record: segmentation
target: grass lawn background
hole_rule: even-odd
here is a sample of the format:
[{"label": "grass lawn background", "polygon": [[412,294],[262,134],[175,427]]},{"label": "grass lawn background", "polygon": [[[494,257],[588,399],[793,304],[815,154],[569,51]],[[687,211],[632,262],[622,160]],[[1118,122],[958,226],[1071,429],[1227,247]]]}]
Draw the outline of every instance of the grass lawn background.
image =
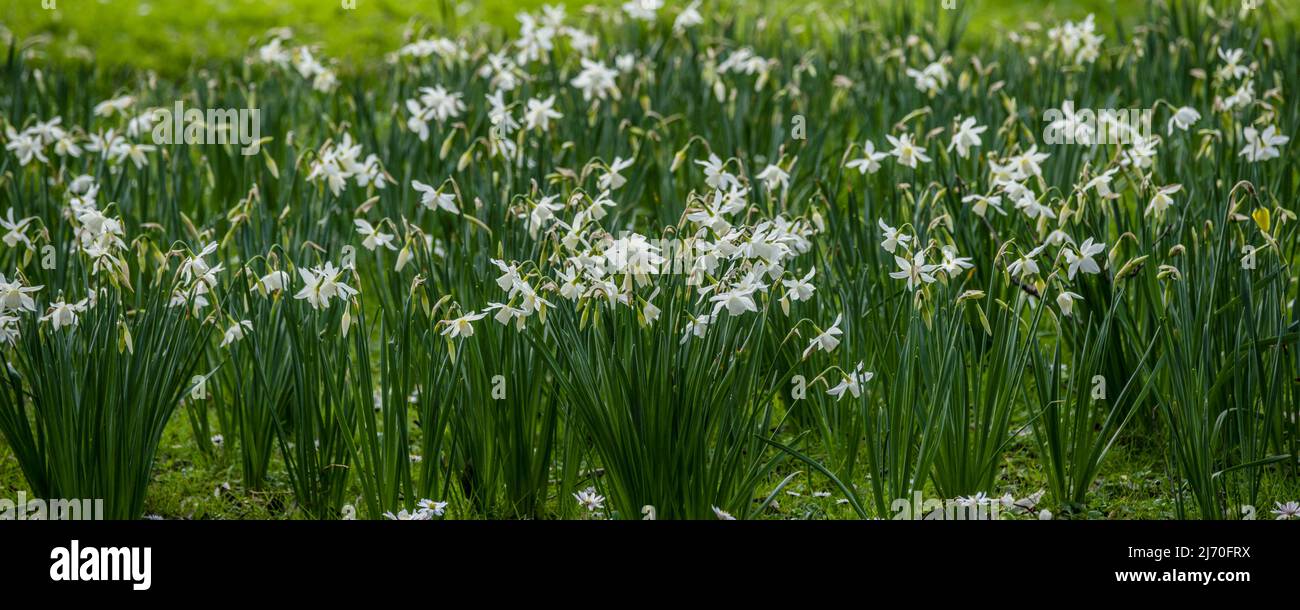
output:
[{"label": "grass lawn background", "polygon": [[[409,28],[429,27],[440,32],[454,31],[473,24],[489,24],[511,31],[517,29],[515,15],[521,11],[535,11],[545,4],[564,4],[574,16],[587,4],[619,4],[622,0],[493,0],[471,1],[441,0],[355,0],[355,9],[345,9],[341,0],[55,0],[55,10],[42,10],[42,0],[3,0],[0,23],[15,38],[44,46],[51,57],[146,68],[175,74],[194,65],[244,57],[249,52],[249,40],[275,27],[290,26],[301,43],[320,44],[328,57],[339,59],[346,69],[377,60],[398,47]],[[1114,16],[1137,17],[1142,4],[1120,0],[1058,0],[1052,1],[960,0],[970,21],[970,31],[977,36],[993,36],[1031,20],[1047,23],[1062,18],[1079,18],[1095,12],[1100,26],[1111,29]],[[816,6],[833,14],[848,6],[862,6],[862,0],[801,1],[759,0],[744,3],[769,7],[774,20],[816,19]],[[667,1],[665,12],[671,16],[687,2]],[[938,0],[916,1],[916,5],[939,5]],[[709,0],[701,5],[706,9],[721,3]]]}]

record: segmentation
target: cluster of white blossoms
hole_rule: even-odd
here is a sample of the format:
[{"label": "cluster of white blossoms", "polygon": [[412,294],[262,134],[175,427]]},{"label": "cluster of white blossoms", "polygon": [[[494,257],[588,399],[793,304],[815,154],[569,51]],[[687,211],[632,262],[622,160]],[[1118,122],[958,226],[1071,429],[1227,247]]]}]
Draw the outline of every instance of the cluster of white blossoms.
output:
[{"label": "cluster of white blossoms", "polygon": [[422,59],[434,56],[441,58],[444,62],[453,63],[466,59],[467,55],[462,45],[449,39],[440,37],[417,40],[406,45],[399,49],[397,56],[401,58],[411,58]]},{"label": "cluster of white blossoms", "polygon": [[[636,232],[621,232],[616,236],[600,225],[609,208],[617,207],[611,193],[626,182],[622,173],[634,167],[634,160],[618,158],[608,165],[597,183],[608,189],[593,197],[577,190],[564,200],[554,194],[522,206],[516,215],[534,237],[556,241],[560,251],[542,264],[491,261],[502,272],[495,282],[505,295],[501,301],[488,303],[485,309],[442,321],[443,333],[451,338],[473,336],[473,323],[489,315],[497,322],[523,328],[534,314],[544,323],[547,309],[555,305],[542,295],[548,291],[581,307],[591,305],[634,307],[643,325],[654,325],[661,315],[654,301],[660,291],[656,279],[667,273],[685,274],[687,285],[694,287],[701,310],[690,314],[681,341],[705,336],[710,324],[721,315],[737,316],[759,311],[758,300],[775,288],[777,298],[787,313],[791,303],[809,300],[816,289],[811,282],[816,272],[786,271],[789,261],[810,249],[814,226],[803,219],[791,220],[782,215],[741,225],[735,217],[751,217],[750,191],[716,154],[696,162],[703,167],[709,195],[692,195],[684,217],[690,233],[673,243],[674,252],[666,252],[657,240]],[[435,206],[441,195],[430,187],[416,182]]]},{"label": "cluster of white blossoms", "polygon": [[1099,56],[1100,50],[1104,37],[1096,33],[1094,16],[1090,14],[1081,22],[1075,22],[1067,21],[1060,25],[1049,29],[1048,38],[1064,57],[1075,64],[1086,64],[1094,62]]},{"label": "cluster of white blossoms", "polygon": [[519,37],[514,41],[513,46],[516,50],[515,63],[525,65],[535,62],[549,63],[551,52],[555,47],[555,39],[559,36],[566,37],[571,49],[581,56],[589,56],[595,52],[598,41],[596,37],[581,29],[564,25],[566,9],[562,6],[548,5],[543,7],[540,19],[523,11],[515,16],[520,25]]},{"label": "cluster of white blossoms", "polygon": [[179,284],[173,294],[171,302],[172,307],[188,305],[196,314],[210,304],[207,296],[218,284],[217,276],[225,269],[221,262],[210,266],[206,258],[215,253],[219,244],[215,242],[209,242],[200,248],[198,252],[184,256],[178,270]]},{"label": "cluster of white blossoms", "polygon": [[[113,128],[90,134],[83,148],[87,151],[99,153],[101,157],[110,164],[110,171],[116,172],[128,159],[137,170],[149,165],[148,154],[156,151],[156,146],[137,141],[145,135],[146,127],[152,124],[155,114],[155,109],[148,109],[130,118],[129,117],[121,135]],[[135,104],[135,96],[123,96],[100,102],[94,109],[94,116],[108,121],[114,117],[127,118],[129,109]]]},{"label": "cluster of white blossoms", "polygon": [[466,109],[461,93],[448,91],[442,86],[420,87],[418,98],[406,100],[405,105],[410,115],[406,124],[411,131],[417,134],[421,141],[427,141],[429,134],[428,123],[433,120],[442,125],[448,120],[459,117]]},{"label": "cluster of white blossoms", "polygon": [[[1003,154],[991,153],[980,159],[987,166],[988,190],[962,196],[973,215],[990,221],[989,210],[1005,216],[1004,203],[1008,203],[1035,226],[1042,242],[1018,248],[1020,252],[1005,267],[1011,279],[1029,289],[1059,265],[1063,272],[1049,275],[1058,288],[1055,300],[1063,316],[1070,316],[1081,297],[1068,286],[1080,274],[1100,274],[1106,245],[1089,236],[1079,241],[1065,231],[1073,197],[1049,196],[1042,167],[1051,155],[1032,144],[1028,148]],[[1104,202],[1118,199],[1127,191],[1149,193],[1144,215],[1160,220],[1176,207],[1181,184],[1162,184],[1153,167],[1162,139],[1139,132],[1138,127],[1102,113],[1099,128],[1081,120],[1071,102],[1065,102],[1050,129],[1071,134],[1074,142],[1095,147],[1102,141],[1120,142],[1117,156],[1099,171],[1085,168],[1072,194],[1081,201],[1091,194]],[[881,246],[893,256],[898,269],[889,275],[904,282],[907,290],[915,291],[945,276],[952,277],[973,266],[971,259],[959,256],[954,244],[911,247],[912,236],[880,219]],[[855,159],[853,145],[846,153],[846,167],[864,175],[878,173],[884,160],[892,156],[897,165],[913,169],[931,161],[930,152],[910,134],[885,135],[893,150],[879,152],[868,139]],[[1068,23],[1051,31],[1050,38],[1069,56],[1092,62],[1102,38],[1093,34],[1092,17],[1080,24]],[[1290,141],[1271,124],[1264,128],[1246,127],[1242,130],[1245,146],[1239,155],[1254,163],[1279,157],[1279,147]],[[980,134],[986,130],[972,118],[956,119],[947,150],[964,159],[983,144]],[[919,89],[932,94],[946,84],[948,78],[939,61],[922,71],[907,69]],[[1249,77],[1251,69],[1241,64],[1242,51],[1218,52],[1224,63],[1216,73],[1221,83]],[[1173,107],[1167,132],[1186,131],[1202,117],[1194,107]],[[1051,247],[1057,250],[1046,267],[1039,267],[1040,257]],[[1243,107],[1242,103],[1216,103],[1220,111]],[[1126,177],[1122,186],[1116,183],[1120,176]]]},{"label": "cluster of white blossoms", "polygon": [[[328,309],[335,300],[345,303],[345,307],[341,322],[341,330],[345,336],[349,331],[353,320],[352,310],[359,291],[347,282],[354,269],[336,266],[332,261],[326,261],[320,265],[296,268],[303,287],[294,295],[294,299],[302,301],[315,310]],[[215,286],[215,277],[222,269],[220,265],[209,268],[202,258],[216,249],[214,244],[209,244],[198,254],[185,259],[181,267],[181,278],[194,277],[188,292],[194,295],[190,301],[196,306],[207,305],[206,299],[199,301],[210,288]],[[256,281],[252,287],[253,291],[267,298],[276,297],[293,287],[292,275],[285,270],[271,270]],[[220,347],[226,347],[243,339],[253,328],[252,322],[246,319],[238,320],[232,318],[224,332]],[[172,304],[183,303],[179,296]]]},{"label": "cluster of white blossoms", "polygon": [[300,77],[310,82],[316,91],[324,93],[332,92],[339,84],[336,72],[322,63],[308,46],[288,47],[284,45],[293,37],[289,29],[281,28],[272,31],[270,39],[266,44],[259,48],[253,58],[255,62],[279,67],[285,71],[297,73]]},{"label": "cluster of white blossoms", "polygon": [[[1224,112],[1239,112],[1251,108],[1256,99],[1254,83],[1255,64],[1243,65],[1245,53],[1242,49],[1225,50],[1219,47],[1217,54],[1222,63],[1215,70],[1213,82],[1216,92],[1214,104],[1216,110]],[[1238,155],[1253,163],[1271,160],[1280,157],[1279,148],[1289,142],[1289,136],[1280,134],[1272,121],[1276,118],[1272,108],[1264,104],[1265,110],[1255,122],[1241,127],[1241,133],[1244,144]]]},{"label": "cluster of white blossoms", "polygon": [[944,63],[949,58],[945,57],[931,63],[921,70],[910,68],[906,69],[905,74],[913,79],[915,87],[920,91],[924,92],[933,97],[940,93],[950,83],[950,76]]},{"label": "cluster of white blossoms", "polygon": [[445,513],[448,503],[444,501],[435,501],[427,499],[422,499],[417,504],[417,509],[410,511],[403,509],[396,513],[390,512],[384,513],[384,517],[389,520],[431,520],[442,517]]},{"label": "cluster of white blossoms", "polygon": [[298,272],[303,282],[303,287],[295,294],[295,298],[304,300],[314,309],[320,309],[329,307],[332,299],[336,298],[347,303],[359,292],[343,281],[348,269],[337,267],[329,260],[321,265],[310,268],[299,268]]},{"label": "cluster of white blossoms", "polygon": [[56,116],[45,121],[33,120],[30,125],[20,131],[7,124],[5,128],[5,148],[15,156],[20,166],[26,166],[34,162],[43,165],[51,164],[52,160],[46,149],[51,146],[56,159],[79,159],[85,151],[99,154],[109,165],[110,171],[116,173],[127,160],[139,170],[149,164],[148,155],[156,150],[156,146],[138,141],[153,120],[154,110],[150,109],[140,115],[129,118],[128,112],[135,102],[134,96],[122,96],[103,101],[94,107],[93,115],[102,122],[126,119],[125,123],[86,136],[79,128],[63,129],[61,116]]},{"label": "cluster of white blossoms", "polygon": [[82,151],[75,135],[61,127],[62,118],[57,116],[47,121],[37,121],[20,132],[15,130],[10,126],[6,126],[6,136],[7,142],[5,148],[15,155],[20,165],[25,166],[33,161],[48,163],[49,159],[46,154],[46,147],[52,144],[54,153],[61,157],[79,157]]},{"label": "cluster of white blossoms", "polygon": [[616,100],[620,98],[620,93],[615,80],[618,75],[618,71],[609,67],[602,61],[595,61],[584,58],[580,60],[582,69],[579,73],[571,82],[572,86],[582,91],[584,101],[601,100],[611,98]]},{"label": "cluster of white blossoms", "polygon": [[[716,72],[720,74],[734,73],[760,77],[758,82],[762,83],[776,65],[776,60],[766,58],[756,55],[750,47],[745,47],[736,50],[731,53],[721,62],[716,66]],[[756,84],[756,89],[762,86]]]},{"label": "cluster of white blossoms", "polygon": [[[124,254],[126,247],[123,225],[120,219],[101,210],[97,201],[99,187],[91,176],[83,175],[73,178],[67,185],[68,206],[63,214],[70,224],[75,238],[70,247],[69,254],[79,254],[86,259],[90,273],[103,273],[120,282],[127,283],[128,268]],[[9,281],[0,276],[0,340],[11,343],[18,338],[16,313],[23,311],[37,312],[36,304],[30,295],[38,291],[42,286],[27,286],[17,277]],[[88,291],[85,297],[71,302],[62,294],[50,302],[39,321],[51,325],[54,331],[77,326],[80,315],[95,304],[96,292]],[[15,219],[11,208],[6,219],[0,219],[0,223],[7,231],[3,238],[5,245],[11,248],[21,245],[28,250],[36,250],[26,232],[36,218]],[[42,258],[52,257],[54,253],[47,250]],[[45,263],[54,263],[52,258]]]},{"label": "cluster of white blossoms", "polygon": [[[917,144],[912,134],[904,133],[896,136],[891,134],[885,135],[886,140],[893,148],[887,152],[876,150],[874,142],[867,140],[861,150],[863,156],[846,162],[846,167],[858,170],[860,174],[873,174],[880,170],[882,160],[892,156],[898,165],[916,169],[922,164],[933,162],[925,149]],[[964,158],[969,154],[971,148],[980,146],[982,142],[979,134],[988,128],[976,124],[974,119],[967,119],[960,124],[954,134],[950,148],[956,147],[960,156]]]},{"label": "cluster of white blossoms", "polygon": [[[589,302],[635,308],[644,324],[654,324],[661,313],[653,301],[659,292],[652,279],[671,264],[697,288],[703,310],[691,316],[681,340],[703,336],[717,315],[741,315],[759,310],[756,299],[776,285],[785,311],[791,303],[812,298],[814,271],[787,276],[783,267],[789,259],[808,250],[812,227],[805,221],[778,216],[749,226],[734,225],[732,219],[750,211],[749,190],[715,154],[701,164],[711,194],[693,197],[685,218],[697,231],[684,239],[681,247],[694,255],[687,260],[666,260],[656,241],[638,233],[611,234],[599,223],[616,204],[613,194],[625,184],[636,160],[620,157],[599,164],[604,170],[596,182],[600,192],[594,196],[575,191],[567,196],[549,195],[520,207],[516,215],[534,238],[557,240],[563,252],[542,265],[492,260],[502,273],[496,282],[504,298],[440,323],[444,335],[452,339],[474,335],[474,323],[488,316],[522,330],[534,315],[544,323],[547,309],[555,305],[543,294],[551,293],[582,306]],[[512,43],[514,57],[500,51],[486,53],[474,73],[488,81],[494,93],[487,95],[490,153],[515,160],[520,149],[510,136],[518,131],[545,132],[564,115],[556,109],[556,97],[510,100],[507,96],[529,77],[529,64],[547,61],[558,36],[566,36],[579,57],[580,70],[568,82],[589,102],[620,98],[618,76],[635,68],[635,56],[620,55],[613,66],[586,56],[594,50],[595,40],[579,30],[565,25],[563,7],[545,7],[539,17],[521,12],[519,38]],[[428,122],[458,117],[465,109],[460,95],[437,86],[422,89],[421,98],[407,101],[408,128],[425,140]],[[450,63],[469,58],[459,42],[439,39],[408,44],[397,55],[421,58],[435,55]],[[448,181],[437,187],[413,179],[412,184],[425,208],[460,214],[456,197]],[[744,49],[733,52],[715,71],[764,76],[776,64]],[[395,235],[364,219],[355,222],[365,248],[392,247]],[[773,163],[757,176],[769,190],[788,187],[789,173]],[[631,2],[623,7],[629,17],[640,20],[653,19],[662,2]],[[703,22],[695,4],[682,9],[673,25],[678,32]],[[399,269],[410,258],[405,248],[397,260]]]},{"label": "cluster of white blossoms", "polygon": [[371,153],[362,160],[363,149],[360,144],[354,143],[350,133],[344,133],[339,142],[329,141],[322,145],[311,165],[307,178],[308,182],[323,181],[334,195],[338,196],[347,185],[349,179],[354,180],[357,187],[362,188],[373,185],[377,189],[383,189],[387,183],[395,182],[385,171],[377,155]]},{"label": "cluster of white blossoms", "polygon": [[[1014,514],[1032,514],[1045,494],[1044,490],[1040,490],[1018,500],[1011,493],[1005,493],[999,497],[991,496],[982,491],[969,496],[960,496],[950,502],[958,507],[968,509],[993,508],[1009,511]],[[1050,511],[1042,510],[1037,513],[1037,518],[1041,520],[1049,520],[1053,517]]]}]

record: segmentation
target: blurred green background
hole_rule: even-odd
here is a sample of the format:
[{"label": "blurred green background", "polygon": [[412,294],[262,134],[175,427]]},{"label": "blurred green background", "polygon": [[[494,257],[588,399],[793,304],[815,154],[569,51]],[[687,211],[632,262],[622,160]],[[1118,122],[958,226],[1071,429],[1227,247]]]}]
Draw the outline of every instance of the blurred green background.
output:
[{"label": "blurred green background", "polygon": [[[250,40],[275,27],[291,26],[299,43],[320,45],[327,57],[339,60],[343,69],[376,61],[399,46],[408,31],[454,32],[475,24],[491,24],[509,32],[517,28],[516,13],[539,10],[544,4],[565,4],[572,23],[580,24],[584,5],[620,5],[624,0],[0,0],[0,43],[20,42],[33,54],[59,61],[93,61],[110,66],[134,66],[176,75],[197,64],[215,64],[249,54]],[[995,37],[1033,20],[1047,25],[1064,18],[1077,19],[1094,12],[1100,29],[1112,32],[1116,23],[1141,20],[1148,0],[956,0],[968,22],[968,40]],[[923,9],[936,10],[943,0],[702,0],[701,11],[705,16],[733,14],[726,7],[742,3],[752,14],[783,21],[818,20],[820,14],[845,15],[848,7],[869,4],[897,6],[904,1]],[[1263,0],[1275,14],[1292,23],[1300,16],[1300,0]],[[666,0],[663,19],[670,20],[690,0]],[[1240,6],[1239,0],[1211,0],[1223,14]],[[344,8],[345,1],[354,3],[355,8]]]},{"label": "blurred green background", "polygon": [[[510,30],[516,28],[515,14],[523,10],[535,11],[545,4],[565,4],[572,21],[581,16],[581,7],[590,4],[621,5],[621,0],[355,0],[355,9],[345,9],[342,0],[0,0],[0,43],[16,40],[55,60],[96,61],[112,65],[128,65],[173,73],[182,72],[196,63],[214,63],[248,54],[249,40],[274,27],[291,26],[299,43],[319,43],[327,56],[339,59],[345,67],[373,61],[396,48],[410,27],[447,31],[459,29],[469,24],[488,23]],[[973,36],[997,35],[1008,27],[1017,27],[1027,20],[1052,21],[1063,17],[1076,18],[1096,12],[1099,25],[1107,28],[1114,16],[1139,17],[1144,3],[1138,0],[956,0],[964,5]],[[759,0],[742,2],[775,19],[793,19],[815,14],[814,6],[830,12],[868,0],[825,0],[818,2]],[[701,13],[727,14],[718,8],[727,0],[703,0]],[[669,20],[687,1],[669,0],[663,12]],[[937,5],[940,0],[914,0],[918,6]],[[55,4],[52,10],[43,9],[43,2]],[[895,3],[907,0],[874,0]]]}]

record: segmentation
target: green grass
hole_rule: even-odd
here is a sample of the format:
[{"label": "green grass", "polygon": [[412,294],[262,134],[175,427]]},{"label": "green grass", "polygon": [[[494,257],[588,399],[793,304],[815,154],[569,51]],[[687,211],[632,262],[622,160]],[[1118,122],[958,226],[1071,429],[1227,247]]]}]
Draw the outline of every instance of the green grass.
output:
[{"label": "green grass", "polygon": [[[535,11],[545,4],[565,5],[575,17],[586,4],[618,6],[615,0],[508,0],[403,2],[398,0],[356,0],[355,9],[343,9],[342,0],[287,0],[272,2],[257,0],[57,0],[55,11],[40,10],[40,0],[4,0],[0,5],[0,25],[18,39],[30,41],[56,60],[149,69],[172,75],[180,74],[193,65],[214,65],[246,55],[249,40],[263,35],[271,28],[290,27],[299,39],[321,45],[325,53],[355,70],[372,63],[400,44],[406,31],[421,28],[453,31],[483,23],[514,30],[518,11]],[[1042,21],[1080,17],[1094,11],[1103,27],[1111,27],[1107,16],[1113,15],[1128,20],[1140,14],[1139,4],[1117,0],[1060,0],[1046,4],[995,0],[973,0],[968,8],[974,35],[991,38],[1030,19]],[[771,0],[741,3],[749,7],[765,7],[770,14],[796,23],[809,18],[803,7]],[[842,2],[811,2],[799,0],[796,4],[833,11]],[[705,10],[717,3],[705,2]]]},{"label": "green grass", "polygon": [[[152,482],[145,500],[145,515],[167,519],[281,519],[304,518],[294,507],[281,459],[274,457],[266,490],[254,491],[244,487],[235,452],[226,449],[211,457],[199,450],[184,419],[173,417],[161,441]],[[1089,510],[1076,517],[1090,519],[1173,519],[1179,516],[1169,491],[1171,475],[1157,449],[1140,443],[1121,443],[1110,452],[1091,490]],[[855,515],[835,486],[796,464],[787,464],[769,476],[759,488],[770,492],[790,474],[799,473],[756,518],[771,519],[852,519]],[[1050,487],[1043,470],[1036,467],[1039,456],[1028,437],[1010,445],[1008,453],[999,465],[995,488],[1020,498]],[[0,489],[5,497],[15,498],[20,490],[32,496],[4,440],[0,438]],[[1300,496],[1300,486],[1292,476],[1273,470],[1265,475],[1264,482],[1268,497],[1291,498]],[[571,508],[572,497],[547,495],[544,513],[563,513]],[[452,507],[448,518],[479,518],[466,507]],[[1260,506],[1257,518],[1267,519],[1269,506]],[[360,496],[360,489],[353,487],[352,496]],[[815,493],[829,494],[818,498]]]}]

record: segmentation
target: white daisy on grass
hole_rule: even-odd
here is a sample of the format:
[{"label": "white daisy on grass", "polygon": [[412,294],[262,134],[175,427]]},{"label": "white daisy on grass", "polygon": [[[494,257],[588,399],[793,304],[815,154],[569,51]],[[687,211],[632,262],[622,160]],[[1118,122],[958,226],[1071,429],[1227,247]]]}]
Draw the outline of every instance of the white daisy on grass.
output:
[{"label": "white daisy on grass", "polygon": [[444,501],[440,502],[427,499],[422,499],[416,504],[420,509],[435,517],[442,517],[445,513],[448,503]]},{"label": "white daisy on grass", "polygon": [[595,487],[589,487],[585,489],[572,494],[578,504],[589,512],[593,512],[603,509],[605,498],[597,493]]},{"label": "white daisy on grass", "polygon": [[1277,520],[1283,520],[1300,519],[1300,502],[1291,501],[1286,503],[1276,502],[1276,508],[1271,511],[1275,516]]}]

